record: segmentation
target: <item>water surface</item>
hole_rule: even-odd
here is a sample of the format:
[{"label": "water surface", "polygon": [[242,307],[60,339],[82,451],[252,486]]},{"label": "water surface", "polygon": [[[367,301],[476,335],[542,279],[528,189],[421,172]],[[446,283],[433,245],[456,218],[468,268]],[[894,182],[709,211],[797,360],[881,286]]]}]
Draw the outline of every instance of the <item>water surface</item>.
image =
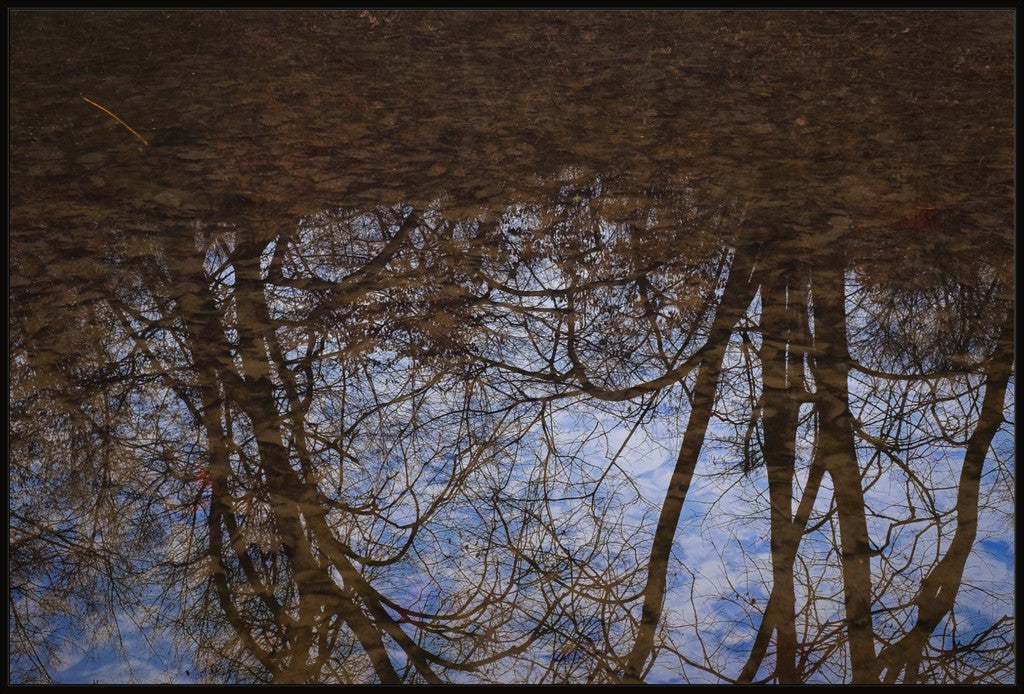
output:
[{"label": "water surface", "polygon": [[9,355],[10,360],[9,650],[12,682],[597,683],[1009,683],[1015,681],[1013,539],[1013,15],[1008,12],[11,12]]}]

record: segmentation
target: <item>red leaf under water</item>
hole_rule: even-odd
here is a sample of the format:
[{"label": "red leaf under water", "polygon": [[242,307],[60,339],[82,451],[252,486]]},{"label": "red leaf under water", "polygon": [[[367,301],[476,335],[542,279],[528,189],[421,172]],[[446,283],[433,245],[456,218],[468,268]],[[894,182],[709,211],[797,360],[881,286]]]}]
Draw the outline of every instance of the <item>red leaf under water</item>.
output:
[{"label": "red leaf under water", "polygon": [[920,208],[915,214],[904,217],[889,225],[889,228],[897,230],[908,230],[932,233],[936,233],[941,232],[943,227],[942,220],[942,215],[938,209],[928,206]]}]

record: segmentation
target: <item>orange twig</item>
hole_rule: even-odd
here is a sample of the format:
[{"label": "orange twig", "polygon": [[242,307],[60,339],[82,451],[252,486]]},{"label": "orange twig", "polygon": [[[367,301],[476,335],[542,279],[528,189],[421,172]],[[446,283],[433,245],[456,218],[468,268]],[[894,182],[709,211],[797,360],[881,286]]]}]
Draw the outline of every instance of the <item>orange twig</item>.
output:
[{"label": "orange twig", "polygon": [[132,128],[124,121],[111,111],[97,103],[83,96],[82,99],[88,103],[98,108],[112,117],[139,139],[147,146],[149,144],[147,140],[140,135],[137,131]]}]

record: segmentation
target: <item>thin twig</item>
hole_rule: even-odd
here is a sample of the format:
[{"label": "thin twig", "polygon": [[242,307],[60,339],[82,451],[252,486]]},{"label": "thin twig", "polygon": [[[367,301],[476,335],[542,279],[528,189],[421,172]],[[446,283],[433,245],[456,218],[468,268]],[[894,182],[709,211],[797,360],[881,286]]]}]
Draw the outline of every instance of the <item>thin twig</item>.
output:
[{"label": "thin twig", "polygon": [[119,117],[108,109],[93,101],[83,96],[82,99],[88,103],[98,108],[112,117],[139,139],[148,147],[148,141],[144,138],[135,130]]}]

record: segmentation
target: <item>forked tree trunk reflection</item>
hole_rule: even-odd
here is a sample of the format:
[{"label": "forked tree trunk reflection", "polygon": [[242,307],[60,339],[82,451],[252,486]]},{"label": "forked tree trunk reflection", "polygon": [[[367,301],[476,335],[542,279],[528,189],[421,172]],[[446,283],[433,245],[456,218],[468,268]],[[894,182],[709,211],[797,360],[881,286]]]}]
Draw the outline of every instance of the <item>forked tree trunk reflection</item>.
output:
[{"label": "forked tree trunk reflection", "polygon": [[764,621],[775,624],[776,634],[776,675],[780,683],[800,682],[797,666],[797,650],[793,566],[802,533],[793,521],[793,488],[796,458],[796,431],[800,405],[806,398],[803,382],[804,358],[806,351],[806,311],[800,312],[800,300],[806,301],[806,274],[802,287],[796,268],[771,265],[762,272],[761,301],[762,345],[761,349],[762,381],[761,407],[763,427],[764,461],[769,489],[771,537],[772,585],[769,603],[771,614],[766,610]]},{"label": "forked tree trunk reflection", "polygon": [[821,456],[822,466],[832,479],[840,533],[839,547],[850,654],[852,682],[863,683],[871,680],[874,666],[874,636],[871,612],[871,547],[867,530],[861,474],[855,449],[853,421],[849,404],[849,383],[850,357],[847,346],[844,265],[841,256],[825,256],[812,272],[812,294],[816,333],[815,375],[819,413],[817,455]]},{"label": "forked tree trunk reflection", "polygon": [[624,681],[629,682],[643,682],[642,674],[649,666],[664,601],[670,553],[674,542],[678,523],[702,448],[716,398],[721,372],[721,363],[731,335],[737,322],[746,311],[756,289],[752,276],[755,264],[755,249],[741,244],[735,250],[725,287],[696,372],[691,407],[681,445],[655,530],[647,567],[647,578],[643,594],[643,605],[635,642],[626,659]]},{"label": "forked tree trunk reflection", "polygon": [[886,683],[896,682],[901,675],[904,683],[917,683],[928,640],[940,623],[952,611],[964,574],[965,565],[977,534],[979,487],[985,459],[995,435],[1003,420],[1004,400],[1014,361],[1012,313],[1006,312],[998,325],[995,352],[982,367],[984,394],[975,428],[968,440],[957,488],[955,515],[956,528],[952,540],[942,557],[925,576],[913,601],[918,613],[912,629],[897,641],[887,645],[879,651],[877,669]]}]

